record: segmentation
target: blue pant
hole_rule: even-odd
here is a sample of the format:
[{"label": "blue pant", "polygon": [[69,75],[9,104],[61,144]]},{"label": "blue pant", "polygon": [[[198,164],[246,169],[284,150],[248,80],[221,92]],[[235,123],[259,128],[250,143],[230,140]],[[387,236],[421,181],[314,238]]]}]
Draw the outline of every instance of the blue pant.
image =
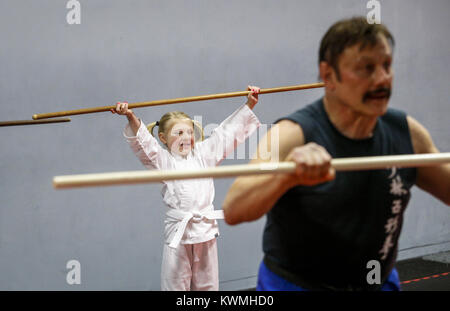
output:
[{"label": "blue pant", "polygon": [[[258,291],[309,291],[284,279],[267,268],[263,261],[261,263],[258,275],[258,283],[256,289]],[[397,270],[394,268],[391,272],[387,279],[383,284],[380,291],[400,291],[400,282]]]}]

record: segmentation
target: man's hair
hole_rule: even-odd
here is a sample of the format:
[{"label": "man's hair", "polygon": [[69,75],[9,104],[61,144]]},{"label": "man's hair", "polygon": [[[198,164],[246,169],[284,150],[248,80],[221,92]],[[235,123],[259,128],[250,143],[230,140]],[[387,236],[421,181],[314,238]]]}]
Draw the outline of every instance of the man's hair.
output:
[{"label": "man's hair", "polygon": [[360,50],[363,50],[367,46],[374,47],[379,40],[378,34],[382,34],[386,38],[392,47],[394,47],[395,42],[393,37],[387,28],[387,27],[381,24],[369,24],[365,17],[354,17],[352,18],[339,21],[332,25],[324,36],[321,41],[319,52],[319,64],[324,61],[331,65],[334,70],[336,71],[337,77],[340,81],[340,77],[338,65],[338,59],[342,52],[348,47],[354,46],[356,44],[360,44]]}]

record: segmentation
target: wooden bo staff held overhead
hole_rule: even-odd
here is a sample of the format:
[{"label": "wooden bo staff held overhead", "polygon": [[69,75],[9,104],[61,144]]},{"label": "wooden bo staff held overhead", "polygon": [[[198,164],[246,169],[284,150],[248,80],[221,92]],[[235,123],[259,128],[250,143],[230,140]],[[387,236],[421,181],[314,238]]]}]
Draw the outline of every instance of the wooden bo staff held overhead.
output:
[{"label": "wooden bo staff held overhead", "polygon": [[[58,189],[100,186],[135,184],[158,182],[170,180],[204,178],[218,178],[251,175],[285,173],[294,173],[296,169],[295,162],[267,162],[266,163],[239,165],[230,165],[198,170],[176,170],[154,171],[137,171],[104,173],[58,176],[54,177],[53,182],[54,187]],[[450,152],[448,153],[437,153],[405,155],[374,156],[368,157],[336,158],[331,161],[331,166],[337,171],[351,171],[360,170],[383,169],[394,167],[409,167],[432,166],[440,165],[450,163]]]},{"label": "wooden bo staff held overhead", "polygon": [[12,126],[31,125],[41,124],[54,123],[70,122],[72,120],[69,118],[61,118],[61,119],[41,120],[20,120],[8,121],[4,121],[0,122],[0,127]]},{"label": "wooden bo staff held overhead", "polygon": [[[239,92],[235,92],[214,94],[180,98],[153,101],[147,102],[131,103],[127,106],[131,109],[137,108],[161,105],[174,104],[178,103],[208,100],[242,96],[246,96],[252,91],[241,91]],[[105,106],[101,107],[97,107],[74,110],[37,114],[32,115],[34,120],[58,117],[73,115],[76,115],[109,111],[116,108],[116,106]],[[273,88],[261,89],[259,94],[264,94],[299,90],[324,87],[324,83],[317,83],[307,84]]]}]

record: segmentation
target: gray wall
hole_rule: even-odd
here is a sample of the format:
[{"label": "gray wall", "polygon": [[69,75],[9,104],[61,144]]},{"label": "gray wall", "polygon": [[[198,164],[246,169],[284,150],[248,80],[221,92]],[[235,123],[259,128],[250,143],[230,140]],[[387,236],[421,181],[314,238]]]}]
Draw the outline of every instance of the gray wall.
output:
[{"label": "gray wall", "polygon": [[[270,87],[316,82],[317,78],[317,52],[320,39],[328,27],[339,18],[367,14],[366,1],[274,1],[207,1],[81,0],[81,25],[68,25],[66,21],[66,0],[0,0],[0,86],[1,120],[29,119],[35,113],[110,105],[119,100],[134,102],[242,90],[249,84]],[[164,214],[159,185],[125,186],[57,191],[52,188],[52,177],[58,175],[143,169],[121,136],[126,119],[106,113],[72,117],[71,123],[47,125],[0,128],[0,290],[159,290]],[[397,40],[394,65],[396,76],[391,106],[406,110],[428,128],[441,151],[450,151],[449,84],[450,43],[448,39],[450,2],[446,0],[420,1],[382,1],[381,20],[391,28]],[[218,240],[221,290],[253,288],[261,255],[261,234],[265,218],[253,223],[231,227],[220,221],[221,236]],[[450,215],[448,207],[420,190],[414,190],[412,201],[408,208],[400,245],[400,259],[450,249]],[[218,123],[245,101],[244,97],[135,110],[147,122],[156,120],[167,110],[183,110],[194,116],[202,116],[203,124]],[[322,90],[263,95],[255,110],[262,123],[268,124],[321,96]],[[68,285],[66,262],[76,258],[81,264],[81,285]],[[219,209],[232,179],[216,180],[215,206]],[[226,160],[223,165],[244,163],[248,160]]]}]

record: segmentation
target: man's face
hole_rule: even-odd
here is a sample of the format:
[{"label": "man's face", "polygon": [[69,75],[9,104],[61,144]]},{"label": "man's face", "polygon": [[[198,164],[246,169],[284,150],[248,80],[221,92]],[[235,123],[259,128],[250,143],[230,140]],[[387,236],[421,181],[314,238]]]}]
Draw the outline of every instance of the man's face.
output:
[{"label": "man's face", "polygon": [[334,96],[342,103],[348,106],[358,113],[369,116],[381,116],[386,112],[392,87],[393,73],[391,66],[392,60],[392,51],[391,47],[386,39],[383,35],[379,35],[379,40],[375,46],[366,46],[362,51],[359,44],[346,48],[339,58],[338,63],[340,75],[340,82],[334,74],[335,85]]}]

